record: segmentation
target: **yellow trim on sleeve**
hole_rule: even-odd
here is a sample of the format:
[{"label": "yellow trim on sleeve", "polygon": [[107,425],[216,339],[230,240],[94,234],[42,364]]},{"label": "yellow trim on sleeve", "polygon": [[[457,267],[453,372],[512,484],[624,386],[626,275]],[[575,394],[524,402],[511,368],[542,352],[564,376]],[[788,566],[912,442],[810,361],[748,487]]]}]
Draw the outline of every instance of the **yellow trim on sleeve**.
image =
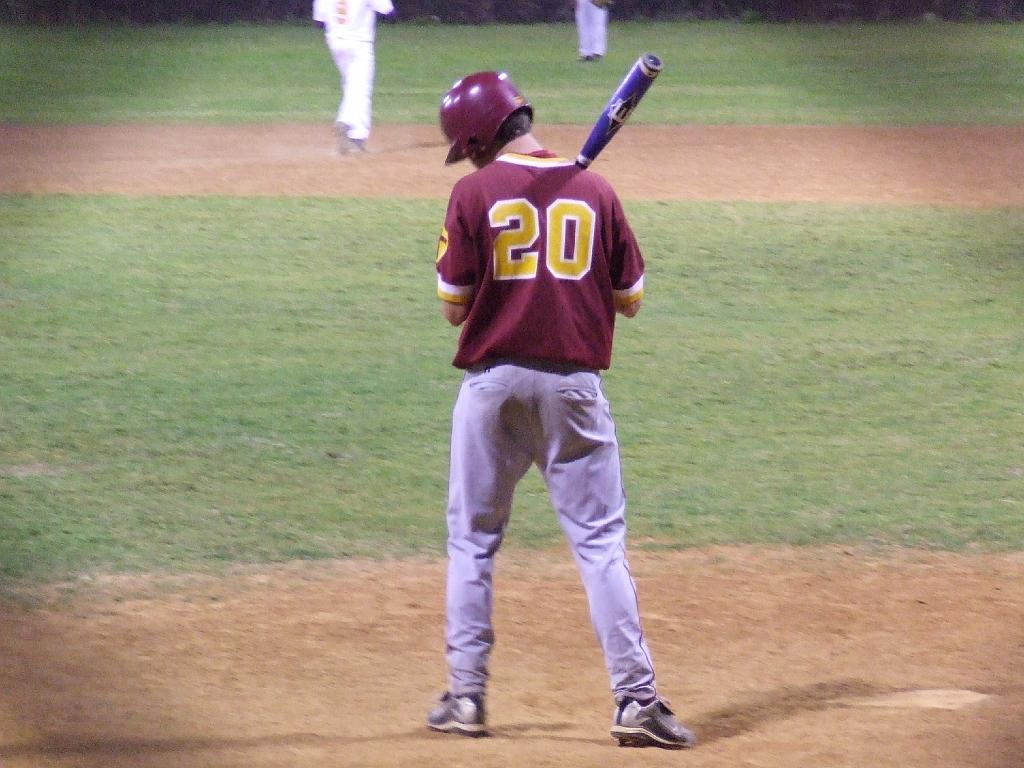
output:
[{"label": "yellow trim on sleeve", "polygon": [[628,295],[616,295],[614,301],[616,309],[621,309],[629,306],[641,300],[645,294],[642,288],[639,291]]},{"label": "yellow trim on sleeve", "polygon": [[466,305],[471,303],[471,296],[463,294],[463,295],[449,293],[439,288],[437,292],[438,298],[446,302],[459,305]]}]

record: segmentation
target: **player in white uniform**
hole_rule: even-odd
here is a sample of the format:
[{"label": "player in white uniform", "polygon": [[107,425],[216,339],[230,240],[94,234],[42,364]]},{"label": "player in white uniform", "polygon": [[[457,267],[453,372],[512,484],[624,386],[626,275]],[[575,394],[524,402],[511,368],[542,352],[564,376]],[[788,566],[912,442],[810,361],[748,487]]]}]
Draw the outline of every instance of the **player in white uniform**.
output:
[{"label": "player in white uniform", "polygon": [[596,61],[605,55],[607,46],[607,30],[609,14],[607,0],[575,0],[575,17],[578,35],[580,61]]},{"label": "player in white uniform", "polygon": [[342,152],[364,152],[370,132],[375,61],[374,46],[377,14],[392,14],[395,9],[391,0],[313,0],[313,19],[323,25],[326,43],[340,73],[342,96],[335,122],[339,140],[339,147]]}]

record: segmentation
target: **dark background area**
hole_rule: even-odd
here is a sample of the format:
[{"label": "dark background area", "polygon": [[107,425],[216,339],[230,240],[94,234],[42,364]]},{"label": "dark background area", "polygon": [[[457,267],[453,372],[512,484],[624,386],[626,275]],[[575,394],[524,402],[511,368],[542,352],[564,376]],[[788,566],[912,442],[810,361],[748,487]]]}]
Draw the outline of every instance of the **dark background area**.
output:
[{"label": "dark background area", "polygon": [[[731,19],[748,22],[828,22],[905,20],[929,17],[954,21],[1018,21],[1024,19],[1024,0],[614,0],[611,10],[613,20],[636,20]],[[219,23],[303,20],[311,18],[311,0],[0,0],[0,22],[38,24],[120,23],[139,24],[167,22]],[[398,20],[443,23],[526,23],[572,21],[572,0],[518,0],[514,2],[496,2],[492,0],[395,0]]]}]

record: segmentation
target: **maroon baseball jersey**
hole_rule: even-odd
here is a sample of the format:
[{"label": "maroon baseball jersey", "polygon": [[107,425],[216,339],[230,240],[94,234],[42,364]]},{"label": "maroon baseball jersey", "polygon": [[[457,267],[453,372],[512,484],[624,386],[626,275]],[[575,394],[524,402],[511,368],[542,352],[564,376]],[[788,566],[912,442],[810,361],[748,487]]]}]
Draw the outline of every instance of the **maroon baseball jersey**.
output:
[{"label": "maroon baseball jersey", "polygon": [[541,151],[529,155],[509,153],[459,180],[453,188],[437,251],[438,296],[443,300],[470,306],[453,364],[463,369],[491,359],[539,360],[604,370],[610,365],[616,308],[638,301],[643,295],[644,261],[617,195],[603,178],[549,152]]}]

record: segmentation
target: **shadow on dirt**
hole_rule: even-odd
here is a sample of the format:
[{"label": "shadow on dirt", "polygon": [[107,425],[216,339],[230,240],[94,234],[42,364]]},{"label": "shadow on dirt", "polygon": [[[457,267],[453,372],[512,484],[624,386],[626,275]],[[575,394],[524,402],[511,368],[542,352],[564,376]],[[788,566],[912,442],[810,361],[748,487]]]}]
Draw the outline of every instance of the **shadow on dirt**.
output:
[{"label": "shadow on dirt", "polygon": [[805,686],[780,688],[744,702],[726,707],[689,720],[687,724],[697,732],[702,744],[706,744],[740,735],[754,730],[768,723],[786,719],[800,713],[832,708],[836,699],[847,697],[875,695],[890,691],[859,680],[836,680]]}]

